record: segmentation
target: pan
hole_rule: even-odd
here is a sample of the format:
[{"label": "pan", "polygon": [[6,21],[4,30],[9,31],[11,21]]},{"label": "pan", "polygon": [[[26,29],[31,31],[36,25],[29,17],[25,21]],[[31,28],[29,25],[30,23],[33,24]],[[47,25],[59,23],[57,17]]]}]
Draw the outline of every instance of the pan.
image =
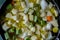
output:
[{"label": "pan", "polygon": [[[8,4],[12,2],[12,0],[6,0],[0,9],[0,34],[3,40],[6,40],[4,36],[5,31],[2,29],[2,26],[4,22],[4,18],[1,17],[4,17],[6,15],[5,11]],[[50,0],[50,2],[52,2],[54,4],[58,11],[58,15],[57,19],[58,23],[59,27],[58,25],[59,30],[58,33],[55,34],[55,33],[52,34],[57,36],[52,40],[60,40],[59,36],[60,38],[60,3],[59,5],[60,0]]]}]

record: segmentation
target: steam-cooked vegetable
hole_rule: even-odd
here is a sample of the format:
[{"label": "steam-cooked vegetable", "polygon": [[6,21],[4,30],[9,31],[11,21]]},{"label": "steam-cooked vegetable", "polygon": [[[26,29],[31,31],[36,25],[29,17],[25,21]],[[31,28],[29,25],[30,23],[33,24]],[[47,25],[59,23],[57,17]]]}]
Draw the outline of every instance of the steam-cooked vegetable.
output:
[{"label": "steam-cooked vegetable", "polygon": [[52,26],[51,23],[48,23],[46,27],[47,30],[51,30]]},{"label": "steam-cooked vegetable", "polygon": [[54,9],[56,8],[51,8],[50,10],[52,14],[56,17],[58,16],[58,14],[57,10]]},{"label": "steam-cooked vegetable", "polygon": [[4,31],[7,31],[10,27],[9,28],[5,22],[2,27]]},{"label": "steam-cooked vegetable", "polygon": [[41,21],[41,26],[45,26],[46,25],[46,21],[42,20]]},{"label": "steam-cooked vegetable", "polygon": [[56,27],[54,27],[53,30],[54,33],[57,33],[58,32],[58,28]]},{"label": "steam-cooked vegetable", "polygon": [[31,40],[37,40],[37,38],[34,34],[31,38]]},{"label": "steam-cooked vegetable", "polygon": [[6,9],[10,11],[13,7],[10,3],[6,8]]},{"label": "steam-cooked vegetable", "polygon": [[9,34],[7,32],[4,34],[6,39],[7,40],[9,39]]},{"label": "steam-cooked vegetable", "polygon": [[5,20],[6,20],[2,27],[5,32],[6,30],[5,36],[7,40],[52,40],[52,37],[53,39],[55,35],[52,36],[52,32],[55,33],[57,33],[59,29],[58,30],[58,25],[57,20],[58,19],[54,18],[58,16],[58,13],[56,9],[52,3],[50,2],[46,3],[48,2],[45,0],[12,0],[12,4],[9,4],[6,9],[7,9],[6,12]]},{"label": "steam-cooked vegetable", "polygon": [[28,37],[27,37],[23,40],[32,40]]},{"label": "steam-cooked vegetable", "polygon": [[33,15],[29,15],[29,20],[32,21],[33,21]]},{"label": "steam-cooked vegetable", "polygon": [[52,21],[52,16],[47,16],[47,21]]},{"label": "steam-cooked vegetable", "polygon": [[14,32],[14,28],[13,28],[8,31],[12,33]]},{"label": "steam-cooked vegetable", "polygon": [[29,2],[35,3],[37,1],[35,0],[29,0]]},{"label": "steam-cooked vegetable", "polygon": [[17,14],[17,9],[12,9],[11,13],[12,11],[12,14]]},{"label": "steam-cooked vegetable", "polygon": [[22,34],[22,30],[20,29],[16,29],[16,34],[19,35],[17,34]]},{"label": "steam-cooked vegetable", "polygon": [[37,16],[34,16],[34,22],[38,21],[37,20]]},{"label": "steam-cooked vegetable", "polygon": [[48,4],[47,3],[45,0],[42,0],[40,4],[42,9],[45,10]]}]

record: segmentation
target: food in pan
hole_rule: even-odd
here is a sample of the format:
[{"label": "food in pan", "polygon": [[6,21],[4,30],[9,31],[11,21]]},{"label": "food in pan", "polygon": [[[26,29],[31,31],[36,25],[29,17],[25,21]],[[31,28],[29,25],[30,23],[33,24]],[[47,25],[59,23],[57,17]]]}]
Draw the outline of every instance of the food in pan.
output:
[{"label": "food in pan", "polygon": [[53,33],[57,33],[59,29],[58,28],[58,24],[57,19],[58,13],[56,7],[54,6],[55,5],[50,2],[45,1],[47,0],[13,0],[11,4],[10,4],[6,7],[6,11],[5,22],[2,27],[3,29],[6,33],[4,34],[6,39],[7,40],[52,40],[55,36],[56,35],[52,35],[52,31]]}]

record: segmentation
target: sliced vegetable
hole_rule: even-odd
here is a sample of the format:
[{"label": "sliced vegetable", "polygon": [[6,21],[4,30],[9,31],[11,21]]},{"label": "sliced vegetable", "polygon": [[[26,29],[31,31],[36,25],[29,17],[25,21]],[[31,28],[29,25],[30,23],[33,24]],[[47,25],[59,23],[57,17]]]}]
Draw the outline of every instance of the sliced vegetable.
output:
[{"label": "sliced vegetable", "polygon": [[57,11],[53,6],[50,10],[52,14],[56,17],[58,16],[58,12]]},{"label": "sliced vegetable", "polygon": [[49,36],[45,39],[48,40],[52,40],[53,38],[52,33],[50,31],[47,36]]},{"label": "sliced vegetable", "polygon": [[32,21],[33,21],[33,15],[29,15],[29,20]]},{"label": "sliced vegetable", "polygon": [[54,16],[57,17],[58,15],[58,14],[57,10],[54,10]]},{"label": "sliced vegetable", "polygon": [[48,22],[52,21],[52,16],[47,16],[46,19],[47,17],[47,21],[50,21]]},{"label": "sliced vegetable", "polygon": [[53,15],[55,8],[51,8],[50,10]]},{"label": "sliced vegetable", "polygon": [[35,8],[33,14],[33,15],[40,16],[40,10],[41,8],[39,4],[35,4],[34,7]]},{"label": "sliced vegetable", "polygon": [[17,9],[20,11],[23,11],[25,9],[22,7],[20,2],[16,2],[15,7]]},{"label": "sliced vegetable", "polygon": [[48,5],[46,1],[45,0],[41,0],[41,3],[40,3],[42,10],[45,10]]},{"label": "sliced vegetable", "polygon": [[57,20],[53,19],[54,20],[50,22],[54,27],[58,27],[58,23]]},{"label": "sliced vegetable", "polygon": [[6,9],[10,11],[13,7],[10,3],[6,8]]},{"label": "sliced vegetable", "polygon": [[14,28],[13,28],[8,31],[12,33],[14,32]]},{"label": "sliced vegetable", "polygon": [[35,27],[31,27],[30,30],[33,32],[35,32],[36,28],[35,30]]},{"label": "sliced vegetable", "polygon": [[16,29],[16,34],[19,34],[19,29]]},{"label": "sliced vegetable", "polygon": [[34,34],[31,38],[31,40],[37,40],[37,38]]},{"label": "sliced vegetable", "polygon": [[2,27],[4,31],[7,31],[10,27],[9,28],[5,22]]},{"label": "sliced vegetable", "polygon": [[34,16],[34,19],[33,19],[35,23],[37,20],[37,16]]},{"label": "sliced vegetable", "polygon": [[25,40],[31,40],[28,36]]},{"label": "sliced vegetable", "polygon": [[25,2],[21,2],[21,4],[22,8],[26,8]]},{"label": "sliced vegetable", "polygon": [[31,21],[30,23],[31,27],[34,27],[33,23]]},{"label": "sliced vegetable", "polygon": [[40,40],[43,40],[43,38],[40,38]]},{"label": "sliced vegetable", "polygon": [[15,40],[16,39],[16,35],[15,34],[12,38],[12,40]]},{"label": "sliced vegetable", "polygon": [[36,0],[29,0],[29,2],[36,3]]},{"label": "sliced vegetable", "polygon": [[9,39],[9,34],[7,32],[4,34],[6,39],[7,40]]},{"label": "sliced vegetable", "polygon": [[45,26],[47,24],[46,21],[42,20],[41,21],[41,26]]},{"label": "sliced vegetable", "polygon": [[33,3],[29,3],[29,7],[32,8],[33,8],[34,4]]},{"label": "sliced vegetable", "polygon": [[37,22],[40,26],[41,24],[41,19],[39,18],[38,17]]},{"label": "sliced vegetable", "polygon": [[19,33],[22,34],[22,30],[20,29],[19,28]]},{"label": "sliced vegetable", "polygon": [[40,0],[37,0],[36,3],[39,4]]},{"label": "sliced vegetable", "polygon": [[48,23],[46,27],[46,30],[51,30],[52,26],[51,23]]},{"label": "sliced vegetable", "polygon": [[46,21],[42,20],[42,18],[38,18],[37,21],[37,23],[41,26],[43,26],[47,24]]},{"label": "sliced vegetable", "polygon": [[57,33],[58,31],[58,27],[54,27],[53,30],[54,33]]},{"label": "sliced vegetable", "polygon": [[13,13],[11,14],[17,14],[17,9],[15,9],[13,8],[11,12]]}]

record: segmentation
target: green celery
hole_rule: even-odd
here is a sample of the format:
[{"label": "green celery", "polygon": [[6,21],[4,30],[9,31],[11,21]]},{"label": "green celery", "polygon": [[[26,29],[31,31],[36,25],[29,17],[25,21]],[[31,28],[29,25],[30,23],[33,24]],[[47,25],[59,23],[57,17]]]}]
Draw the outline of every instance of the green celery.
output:
[{"label": "green celery", "polygon": [[6,40],[9,39],[9,34],[7,32],[3,35],[5,35],[5,38]]},{"label": "green celery", "polygon": [[37,16],[34,16],[34,19],[33,19],[35,23],[37,20]]}]

